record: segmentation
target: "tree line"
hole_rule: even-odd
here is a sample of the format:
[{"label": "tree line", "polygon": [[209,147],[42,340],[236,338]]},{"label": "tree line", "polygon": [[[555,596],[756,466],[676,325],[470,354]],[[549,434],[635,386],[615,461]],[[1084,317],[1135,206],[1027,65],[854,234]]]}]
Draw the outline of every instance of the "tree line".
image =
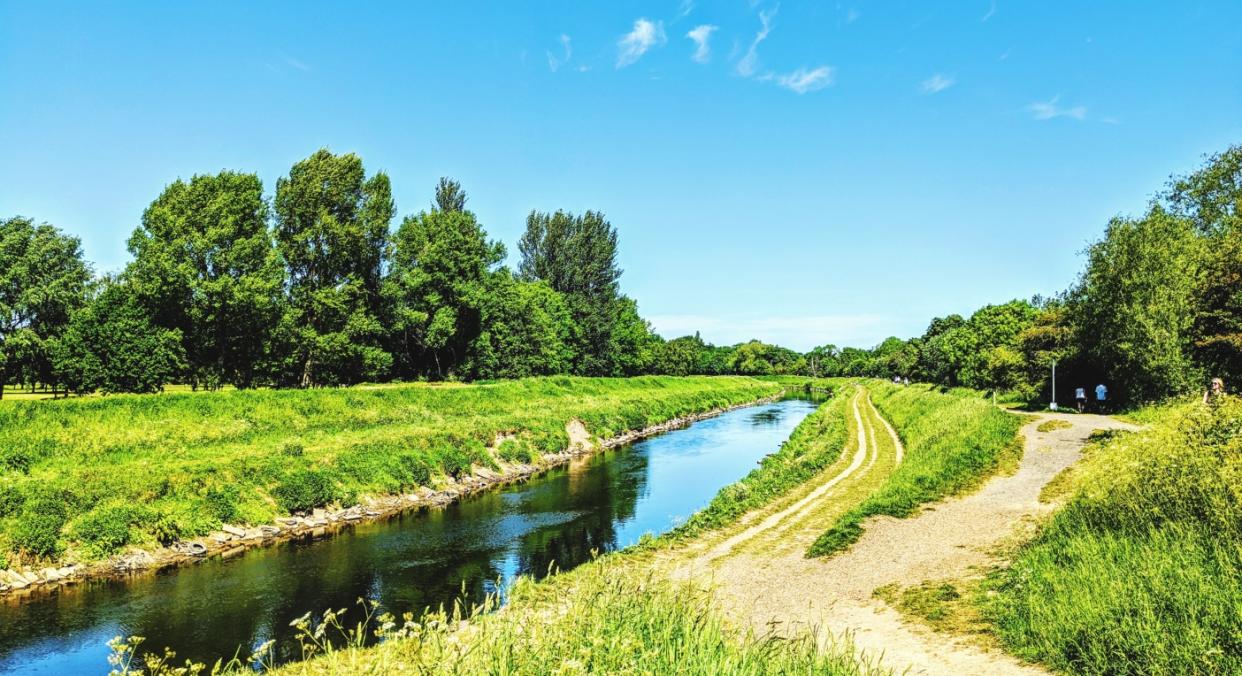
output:
[{"label": "tree line", "polygon": [[294,165],[268,198],[257,175],[227,171],[173,182],[147,208],[127,244],[133,260],[117,275],[95,277],[78,240],[49,225],[18,217],[0,221],[0,397],[6,383],[49,386],[69,392],[153,392],[174,381],[198,387],[314,387],[397,380],[496,379],[541,375],[742,374],[903,377],[940,384],[1012,391],[1033,399],[1048,396],[1051,364],[1058,362],[1060,399],[1075,387],[1105,381],[1123,400],[1151,400],[1196,388],[1206,376],[1242,378],[1242,147],[1232,147],[1189,176],[1174,178],[1140,218],[1113,218],[1101,240],[1089,246],[1085,268],[1071,288],[1057,295],[986,306],[971,315],[934,318],[919,338],[889,338],[871,349],[825,345],[803,353],[755,340],[733,346],[712,346],[697,334],[664,341],[639,314],[636,302],[620,292],[616,230],[602,213],[531,212],[518,244],[520,263],[510,271],[504,245],[488,238],[459,183],[441,178],[429,209],[405,216],[393,230],[396,211],[387,174],[367,174],[360,157],[321,150]]}]

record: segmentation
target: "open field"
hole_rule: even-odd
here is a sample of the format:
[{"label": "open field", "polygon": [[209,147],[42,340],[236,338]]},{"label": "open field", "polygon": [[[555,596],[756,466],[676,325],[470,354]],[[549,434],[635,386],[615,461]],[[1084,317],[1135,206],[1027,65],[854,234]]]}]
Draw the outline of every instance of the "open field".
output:
[{"label": "open field", "polygon": [[528,462],[570,446],[566,423],[579,419],[590,434],[602,439],[680,417],[778,394],[781,385],[744,377],[650,377],[627,379],[552,377],[464,387],[393,386],[341,390],[249,391],[153,396],[129,396],[8,404],[0,407],[0,526],[3,536],[0,558],[84,560],[105,556],[133,544],[152,545],[205,534],[225,523],[269,524],[275,516],[335,503],[349,505],[366,495],[390,494],[439,483],[503,462]]}]

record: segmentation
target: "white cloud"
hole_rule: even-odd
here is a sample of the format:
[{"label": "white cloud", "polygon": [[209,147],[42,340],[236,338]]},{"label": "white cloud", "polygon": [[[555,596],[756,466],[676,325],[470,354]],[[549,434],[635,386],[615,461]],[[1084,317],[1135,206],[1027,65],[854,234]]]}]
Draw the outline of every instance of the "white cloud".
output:
[{"label": "white cloud", "polygon": [[719,28],[714,25],[705,24],[696,27],[687,33],[686,37],[693,41],[696,46],[692,59],[699,63],[708,63],[711,51],[709,42],[711,34]]},{"label": "white cloud", "polygon": [[683,18],[689,15],[693,11],[695,4],[693,0],[682,0],[679,6],[678,18]]},{"label": "white cloud", "polygon": [[283,52],[279,52],[282,61],[287,65],[298,70],[310,72],[311,67],[298,59]]},{"label": "white cloud", "polygon": [[767,38],[771,30],[771,21],[776,13],[776,8],[766,11],[760,10],[759,15],[761,27],[742,59],[737,62],[736,72],[744,77],[750,77],[754,75],[758,66],[757,46]]},{"label": "white cloud", "polygon": [[822,89],[833,84],[835,73],[833,68],[826,66],[821,66],[814,69],[800,68],[790,73],[774,77],[780,86],[800,94]]},{"label": "white cloud", "polygon": [[649,318],[656,332],[668,339],[700,332],[703,339],[718,345],[730,345],[753,339],[757,339],[804,351],[819,345],[830,344],[841,346],[868,347],[874,346],[893,333],[897,326],[890,318],[870,314],[842,315],[784,316],[761,316],[751,315],[729,316],[681,315],[658,315]]},{"label": "white cloud", "polygon": [[1082,120],[1086,118],[1087,110],[1085,106],[1062,107],[1058,105],[1060,96],[1056,96],[1046,102],[1036,102],[1029,105],[1027,109],[1036,120],[1047,120],[1059,117],[1068,117],[1077,120]]},{"label": "white cloud", "polygon": [[955,84],[955,80],[951,77],[937,73],[932,76],[921,83],[920,88],[924,94],[935,94],[947,89]]},{"label": "white cloud", "polygon": [[995,13],[997,8],[995,0],[993,0],[990,5],[988,10],[981,19],[981,22],[987,22]]},{"label": "white cloud", "polygon": [[572,55],[572,49],[570,35],[562,34],[559,39],[563,49],[563,55],[559,56],[550,51],[547,52],[548,67],[551,71],[555,72],[563,65],[569,61]]},{"label": "white cloud", "polygon": [[645,18],[641,18],[635,21],[632,31],[621,38],[618,44],[618,55],[616,67],[621,68],[632,64],[638,60],[654,46],[666,43],[666,38],[662,22],[653,22]]}]

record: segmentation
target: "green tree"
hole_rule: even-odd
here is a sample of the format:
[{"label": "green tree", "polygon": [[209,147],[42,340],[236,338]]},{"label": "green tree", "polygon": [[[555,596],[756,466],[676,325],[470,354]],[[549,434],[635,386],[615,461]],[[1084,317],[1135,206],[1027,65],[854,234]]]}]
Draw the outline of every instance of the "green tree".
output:
[{"label": "green tree", "polygon": [[572,344],[574,325],[563,297],[542,282],[525,282],[515,279],[508,270],[502,270],[491,276],[479,308],[482,330],[470,344],[465,371],[472,378],[495,379],[550,375],[568,372],[572,363]]},{"label": "green tree", "polygon": [[1202,169],[1173,182],[1165,196],[1165,202],[1173,213],[1190,220],[1205,242],[1204,270],[1196,292],[1197,299],[1193,332],[1195,339],[1193,350],[1196,361],[1214,376],[1223,376],[1229,384],[1242,379],[1242,146],[1234,146],[1210,158]]},{"label": "green tree", "polygon": [[[574,371],[586,375],[618,375],[626,369],[622,362],[631,362],[642,357],[614,353],[619,344],[612,335],[618,319],[627,316],[618,289],[618,282],[621,272],[616,263],[617,233],[601,213],[590,211],[578,216],[562,211],[551,214],[532,211],[527,218],[526,229],[519,242],[519,250],[522,256],[519,268],[521,278],[528,281],[541,280],[565,296],[579,330]],[[628,341],[637,347],[642,341]]]},{"label": "green tree", "polygon": [[1086,360],[1112,385],[1116,398],[1133,401],[1152,400],[1187,390],[1199,379],[1189,356],[1195,312],[1195,291],[1199,284],[1204,250],[1190,220],[1172,215],[1161,207],[1155,207],[1139,220],[1116,218],[1109,224],[1104,238],[1088,249],[1088,263],[1072,295],[1077,338]]},{"label": "green tree", "polygon": [[636,302],[627,296],[621,296],[612,306],[614,313],[609,339],[610,374],[621,376],[634,376],[650,373],[654,367],[662,339],[652,332],[650,324],[640,316]]},{"label": "green tree", "polygon": [[361,159],[353,154],[335,155],[323,148],[291,168],[289,175],[277,181],[275,203],[277,248],[288,268],[289,319],[283,324],[282,341],[290,353],[283,378],[304,386],[349,383],[384,376],[391,370],[392,356],[382,347],[386,333],[379,319],[382,309],[381,282],[386,255],[390,221],[395,213],[389,179],[383,172],[367,178]]},{"label": "green tree", "polygon": [[142,224],[129,239],[129,250],[135,257],[125,273],[127,278],[160,327],[180,330],[192,385],[214,387],[226,381],[242,388],[253,385],[279,315],[284,274],[267,224],[268,210],[258,176],[225,171],[213,176],[195,176],[188,182],[178,180],[168,186],[143,214]]},{"label": "green tree", "polygon": [[75,313],[64,335],[53,342],[51,350],[54,368],[59,380],[76,393],[85,393],[98,390],[107,393],[150,393],[159,391],[185,365],[180,330],[160,328],[128,285],[106,278],[99,292],[86,307]]},{"label": "green tree", "polygon": [[656,360],[653,368],[656,373],[681,376],[703,373],[700,369],[703,362],[702,355],[708,348],[697,332],[691,336],[683,336],[663,343],[657,351]]},{"label": "green tree", "polygon": [[50,383],[54,381],[50,356],[50,342],[63,332],[73,312],[85,302],[91,271],[82,258],[80,241],[47,224],[36,225],[31,219],[17,217],[0,221],[0,399],[6,383],[15,372],[32,385],[36,382]]},{"label": "green tree", "polygon": [[483,330],[483,305],[491,303],[489,308],[498,317],[505,315],[504,309],[491,301],[504,303],[514,298],[490,299],[489,294],[512,290],[499,283],[488,288],[492,269],[506,257],[503,245],[489,240],[473,213],[465,209],[466,196],[457,182],[441,179],[437,191],[437,203],[432,209],[405,218],[395,237],[395,250],[386,292],[394,307],[393,338],[401,372],[409,375],[429,370],[439,379],[451,374],[467,355],[467,349]]}]

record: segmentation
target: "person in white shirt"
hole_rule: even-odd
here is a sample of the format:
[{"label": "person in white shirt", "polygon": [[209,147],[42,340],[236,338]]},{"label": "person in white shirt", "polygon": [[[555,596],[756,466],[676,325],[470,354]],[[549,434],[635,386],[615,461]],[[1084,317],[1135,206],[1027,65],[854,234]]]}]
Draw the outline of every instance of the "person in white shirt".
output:
[{"label": "person in white shirt", "polygon": [[1075,389],[1075,397],[1077,409],[1080,413],[1084,411],[1087,403],[1087,395],[1084,387],[1079,387]]}]

